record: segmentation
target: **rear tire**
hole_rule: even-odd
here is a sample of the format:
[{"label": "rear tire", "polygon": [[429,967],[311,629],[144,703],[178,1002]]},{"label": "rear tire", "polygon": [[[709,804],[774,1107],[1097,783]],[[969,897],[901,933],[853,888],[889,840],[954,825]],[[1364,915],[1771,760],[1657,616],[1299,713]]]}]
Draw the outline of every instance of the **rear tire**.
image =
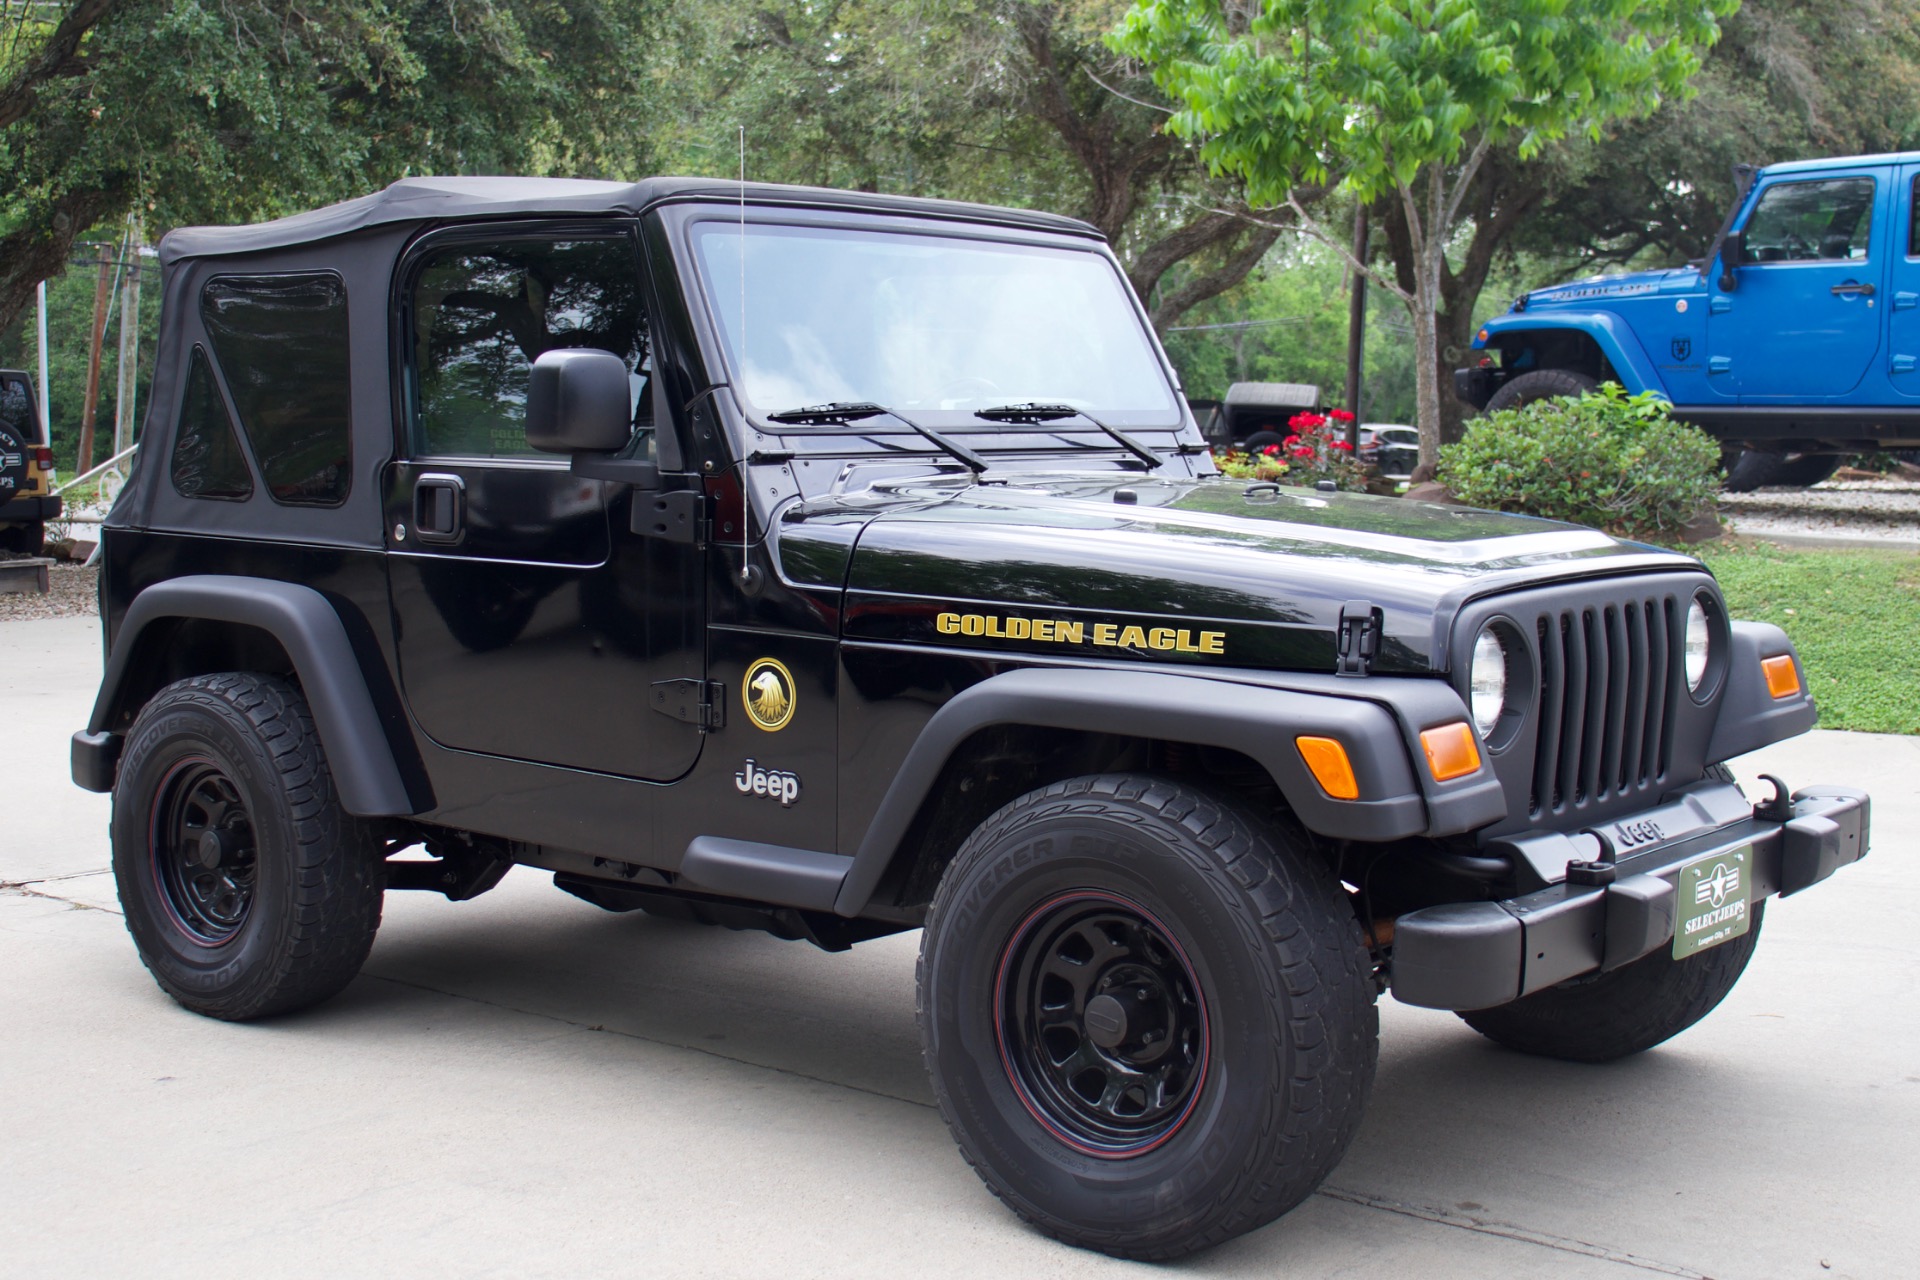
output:
[{"label": "rear tire", "polygon": [[1714,1009],[1734,987],[1750,961],[1763,927],[1764,900],[1752,903],[1752,924],[1746,934],[1681,961],[1664,947],[1613,972],[1578,979],[1494,1008],[1460,1013],[1469,1026],[1498,1043],[1520,1052],[1579,1062],[1602,1063],[1641,1053],[1686,1030]]},{"label": "rear tire", "polygon": [[35,556],[43,554],[45,547],[45,527],[43,523],[37,522],[8,525],[0,525],[0,551]]},{"label": "rear tire", "polygon": [[1589,375],[1568,369],[1542,369],[1521,374],[1506,381],[1490,398],[1486,408],[1489,413],[1523,406],[1542,400],[1582,396],[1597,386],[1597,380]]},{"label": "rear tire", "polygon": [[1284,447],[1285,440],[1279,433],[1271,431],[1261,431],[1250,434],[1241,446],[1250,454],[1258,454],[1268,447]]},{"label": "rear tire", "polygon": [[1038,1230],[1068,1243],[1124,1257],[1169,1260],[1266,1224],[1310,1195],[1347,1150],[1372,1083],[1378,1046],[1372,963],[1346,895],[1297,830],[1266,826],[1232,801],[1173,780],[1124,774],[1077,778],[1030,793],[999,810],[970,835],[943,876],[928,916],[917,976],[925,1059],[940,1107],[965,1157],[994,1193]]},{"label": "rear tire", "polygon": [[1723,487],[1727,492],[1746,493],[1765,487],[1808,487],[1826,480],[1840,467],[1843,457],[1836,454],[1780,454],[1742,448],[1737,456],[1724,463],[1727,477]]},{"label": "rear tire", "polygon": [[306,704],[291,684],[276,677],[230,672],[180,681],[161,691],[144,707],[127,738],[113,792],[113,863],[125,920],[142,960],[164,991],[189,1010],[224,1020],[247,1020],[307,1007],[338,993],[358,973],[378,928],[386,876],[381,846],[367,824],[342,810]]}]

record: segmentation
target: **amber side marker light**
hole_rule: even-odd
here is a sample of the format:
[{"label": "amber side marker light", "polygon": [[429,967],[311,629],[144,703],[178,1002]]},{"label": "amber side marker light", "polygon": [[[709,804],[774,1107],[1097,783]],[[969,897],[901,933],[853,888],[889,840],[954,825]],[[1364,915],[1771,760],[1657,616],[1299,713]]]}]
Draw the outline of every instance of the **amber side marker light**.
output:
[{"label": "amber side marker light", "polygon": [[1761,664],[1770,695],[1776,700],[1800,693],[1801,685],[1792,655],[1778,655],[1762,659]]},{"label": "amber side marker light", "polygon": [[1296,736],[1296,747],[1321,788],[1332,798],[1344,800],[1358,800],[1359,789],[1352,765],[1344,747],[1338,740],[1325,736]]},{"label": "amber side marker light", "polygon": [[1430,773],[1436,781],[1447,781],[1470,774],[1479,769],[1481,760],[1471,729],[1466,722],[1456,722],[1422,731],[1420,737]]}]

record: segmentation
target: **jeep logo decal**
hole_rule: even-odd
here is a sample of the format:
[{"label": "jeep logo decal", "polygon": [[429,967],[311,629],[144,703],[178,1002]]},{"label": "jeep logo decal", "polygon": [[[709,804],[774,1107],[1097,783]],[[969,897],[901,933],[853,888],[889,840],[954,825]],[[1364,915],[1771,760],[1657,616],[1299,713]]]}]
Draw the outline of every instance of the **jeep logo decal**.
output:
[{"label": "jeep logo decal", "polygon": [[1675,361],[1685,362],[1691,354],[1691,343],[1690,338],[1682,337],[1674,337],[1670,343],[1670,351]]},{"label": "jeep logo decal", "polygon": [[736,789],[742,793],[777,799],[783,808],[791,807],[800,794],[800,781],[796,773],[788,771],[763,769],[758,767],[754,759],[748,758],[734,777]]}]

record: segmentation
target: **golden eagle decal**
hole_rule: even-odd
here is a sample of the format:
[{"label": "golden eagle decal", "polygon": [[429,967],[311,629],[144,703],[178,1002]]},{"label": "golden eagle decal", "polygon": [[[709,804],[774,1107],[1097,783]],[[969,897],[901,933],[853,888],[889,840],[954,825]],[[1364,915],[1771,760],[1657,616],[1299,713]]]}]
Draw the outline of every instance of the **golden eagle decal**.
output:
[{"label": "golden eagle decal", "polygon": [[742,684],[742,701],[748,717],[758,728],[771,732],[785,727],[792,717],[795,706],[795,690],[792,676],[784,665],[770,657],[755,660],[748,668]]}]

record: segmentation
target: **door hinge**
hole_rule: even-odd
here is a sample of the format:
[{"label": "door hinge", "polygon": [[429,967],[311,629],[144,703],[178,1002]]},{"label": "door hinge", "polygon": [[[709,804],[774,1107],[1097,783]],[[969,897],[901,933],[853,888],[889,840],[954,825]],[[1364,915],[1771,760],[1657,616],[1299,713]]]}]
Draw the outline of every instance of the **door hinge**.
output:
[{"label": "door hinge", "polygon": [[702,734],[725,727],[724,685],[720,682],[708,681],[693,677],[655,682],[651,686],[652,709],[682,722],[695,725]]},{"label": "door hinge", "polygon": [[630,531],[636,535],[702,547],[710,540],[710,526],[705,495],[697,490],[637,491],[633,495]]},{"label": "door hinge", "polygon": [[1350,600],[1342,606],[1339,619],[1338,648],[1336,674],[1344,676],[1367,675],[1377,654],[1383,618],[1382,610],[1365,600]]}]

